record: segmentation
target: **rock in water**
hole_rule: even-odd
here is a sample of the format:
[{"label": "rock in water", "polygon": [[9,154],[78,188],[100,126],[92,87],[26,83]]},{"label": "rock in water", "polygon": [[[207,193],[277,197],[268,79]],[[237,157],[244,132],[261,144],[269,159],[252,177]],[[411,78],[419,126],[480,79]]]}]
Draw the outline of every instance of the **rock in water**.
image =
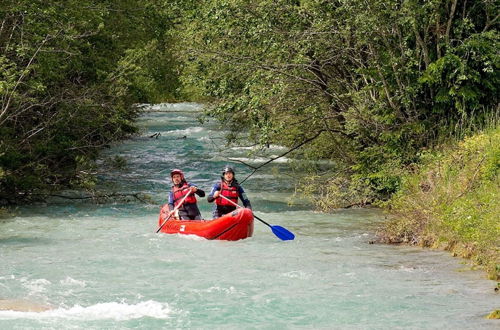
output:
[{"label": "rock in water", "polygon": [[8,310],[24,312],[41,312],[46,311],[52,309],[51,307],[46,305],[33,302],[25,300],[4,300],[0,299],[0,310]]}]

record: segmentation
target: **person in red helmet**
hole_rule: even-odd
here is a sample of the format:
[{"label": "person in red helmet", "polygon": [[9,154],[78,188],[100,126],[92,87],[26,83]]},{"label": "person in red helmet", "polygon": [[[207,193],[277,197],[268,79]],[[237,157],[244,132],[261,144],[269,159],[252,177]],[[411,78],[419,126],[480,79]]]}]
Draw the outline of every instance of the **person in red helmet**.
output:
[{"label": "person in red helmet", "polygon": [[248,199],[242,186],[238,182],[235,177],[235,173],[232,167],[226,165],[222,172],[221,181],[217,182],[213,185],[212,189],[207,198],[208,203],[215,202],[213,213],[214,219],[231,212],[237,209],[235,205],[225,199],[220,197],[221,195],[236,203],[240,198],[245,208],[251,209],[251,205],[249,199]]},{"label": "person in red helmet", "polygon": [[195,194],[201,197],[205,197],[205,192],[194,185],[187,182],[182,171],[178,169],[173,169],[170,174],[173,185],[168,199],[169,211],[173,212],[174,209],[189,192],[192,192],[185,200],[178,210],[178,215],[173,215],[177,218],[183,220],[201,220],[201,214],[198,208]]}]

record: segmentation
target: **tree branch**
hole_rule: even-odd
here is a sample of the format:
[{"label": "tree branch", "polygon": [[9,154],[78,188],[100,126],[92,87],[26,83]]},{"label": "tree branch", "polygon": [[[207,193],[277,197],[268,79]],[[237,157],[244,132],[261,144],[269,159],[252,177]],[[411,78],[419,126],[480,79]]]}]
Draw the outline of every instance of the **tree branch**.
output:
[{"label": "tree branch", "polygon": [[449,18],[447,24],[445,38],[446,44],[449,44],[450,38],[450,34],[453,18],[456,10],[457,4],[457,0],[454,0],[451,6]]},{"label": "tree branch", "polygon": [[140,196],[145,194],[137,193],[112,193],[110,194],[102,194],[82,196],[69,196],[58,194],[32,194],[32,196],[49,197],[55,197],[65,199],[73,200],[102,199],[106,199],[118,197],[133,197],[138,200],[144,203],[148,204],[149,202],[145,199]]},{"label": "tree branch", "polygon": [[245,163],[241,161],[240,162],[254,169],[253,170],[244,180],[243,179],[240,183],[244,182],[258,170],[268,164],[276,160],[285,156],[293,151],[298,149],[304,145],[314,140],[320,136],[326,130],[322,129],[317,132],[314,136],[303,141],[285,152],[278,156],[274,157],[263,163],[255,167]]}]

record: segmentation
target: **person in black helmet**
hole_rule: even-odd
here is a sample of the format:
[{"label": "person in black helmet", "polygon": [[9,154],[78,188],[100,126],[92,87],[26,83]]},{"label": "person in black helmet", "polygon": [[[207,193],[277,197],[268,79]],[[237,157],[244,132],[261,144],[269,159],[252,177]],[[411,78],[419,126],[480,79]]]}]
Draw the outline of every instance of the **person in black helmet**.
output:
[{"label": "person in black helmet", "polygon": [[213,185],[212,189],[207,198],[207,201],[211,203],[215,201],[213,213],[213,218],[218,218],[225,214],[232,212],[236,209],[235,205],[225,199],[220,197],[221,195],[236,203],[238,202],[238,197],[243,203],[244,207],[251,209],[251,205],[249,200],[246,195],[244,190],[235,178],[235,172],[231,166],[226,165],[222,172],[221,181],[217,182]]},{"label": "person in black helmet", "polygon": [[201,197],[205,197],[205,192],[185,180],[184,173],[178,169],[173,169],[170,174],[173,184],[172,189],[169,195],[168,203],[169,207],[169,212],[173,212],[174,209],[190,191],[191,193],[184,201],[184,203],[178,208],[178,215],[173,216],[182,220],[201,220],[201,215],[197,205],[195,194]]}]

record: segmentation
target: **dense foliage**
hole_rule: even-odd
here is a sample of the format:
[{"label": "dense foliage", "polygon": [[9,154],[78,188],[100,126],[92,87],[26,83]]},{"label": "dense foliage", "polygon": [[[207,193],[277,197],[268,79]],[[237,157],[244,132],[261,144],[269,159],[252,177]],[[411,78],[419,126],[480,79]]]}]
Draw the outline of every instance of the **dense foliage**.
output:
[{"label": "dense foliage", "polygon": [[185,3],[185,15],[180,34],[184,84],[213,104],[208,113],[232,129],[231,139],[237,141],[240,135],[264,146],[273,143],[294,147],[309,142],[295,152],[295,158],[327,161],[304,166],[304,162],[297,165],[304,175],[299,191],[312,196],[319,196],[317,205],[325,211],[334,207],[369,203],[394,193],[400,187],[400,170],[417,161],[420,151],[433,145],[444,137],[467,133],[466,127],[478,128],[498,110],[499,55],[498,4],[492,1],[422,0],[379,0],[371,1],[349,0],[282,0],[272,1],[216,0]]},{"label": "dense foliage", "polygon": [[420,152],[451,136],[462,136],[497,117],[498,109],[499,55],[498,6],[496,1],[438,0],[372,0],[213,0],[77,1],[5,0],[0,3],[0,198],[14,200],[64,185],[92,183],[88,170],[97,151],[111,142],[135,131],[133,103],[171,100],[181,96],[210,103],[207,114],[220,120],[231,132],[227,137],[232,141],[258,144],[264,147],[274,143],[291,147],[301,178],[297,191],[315,197],[318,207],[325,210],[340,206],[367,204],[389,196],[400,188],[401,171],[417,161]]},{"label": "dense foliage", "polygon": [[76,183],[80,184],[92,179],[87,173],[98,150],[111,142],[135,131],[134,122],[136,111],[131,105],[136,102],[153,102],[173,98],[177,84],[175,65],[169,50],[170,31],[175,13],[167,4],[161,5],[156,1],[134,1],[130,0],[112,1],[78,0],[52,1],[30,0],[5,0],[0,3],[0,201],[14,201]]}]

